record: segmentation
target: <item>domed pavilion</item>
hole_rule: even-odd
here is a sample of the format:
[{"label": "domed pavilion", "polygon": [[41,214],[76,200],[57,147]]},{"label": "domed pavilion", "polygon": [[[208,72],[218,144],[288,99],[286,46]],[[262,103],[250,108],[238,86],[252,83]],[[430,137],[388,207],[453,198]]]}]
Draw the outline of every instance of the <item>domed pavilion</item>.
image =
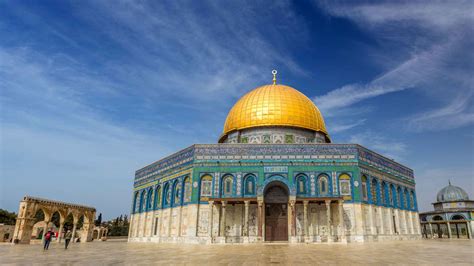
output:
[{"label": "domed pavilion", "polygon": [[294,88],[276,83],[276,71],[273,71],[273,82],[251,90],[240,98],[229,111],[217,144],[195,144],[136,171],[134,180],[129,238],[131,242],[202,243],[243,243],[279,241],[295,243],[317,243],[381,241],[386,240],[419,239],[421,235],[418,213],[413,170],[405,166],[357,144],[333,144],[322,115],[313,101]]},{"label": "domed pavilion", "polygon": [[437,194],[436,201],[437,202],[433,203],[434,211],[420,213],[420,217],[423,237],[428,238],[467,238],[472,239],[473,218],[474,210],[474,201],[469,199],[469,197],[465,190],[457,186],[453,186],[450,181],[447,187],[442,188]]}]

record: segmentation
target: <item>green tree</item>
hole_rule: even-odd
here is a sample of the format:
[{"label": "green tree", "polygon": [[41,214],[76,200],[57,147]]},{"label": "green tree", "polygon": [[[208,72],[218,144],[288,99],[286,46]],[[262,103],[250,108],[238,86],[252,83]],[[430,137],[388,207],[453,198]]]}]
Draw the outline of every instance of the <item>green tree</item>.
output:
[{"label": "green tree", "polygon": [[2,223],[8,225],[15,225],[17,216],[16,213],[7,211],[8,210],[0,209],[0,223]]}]

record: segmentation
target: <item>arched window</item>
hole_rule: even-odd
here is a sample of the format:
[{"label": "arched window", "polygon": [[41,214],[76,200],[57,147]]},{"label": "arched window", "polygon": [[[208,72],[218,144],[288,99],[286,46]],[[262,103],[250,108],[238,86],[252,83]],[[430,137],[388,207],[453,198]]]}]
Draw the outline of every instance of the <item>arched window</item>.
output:
[{"label": "arched window", "polygon": [[133,209],[133,213],[139,212],[139,192],[135,192],[134,199]]},{"label": "arched window", "polygon": [[373,177],[370,188],[371,194],[371,202],[372,204],[376,204],[378,203],[377,190],[378,183],[376,179],[374,178]]},{"label": "arched window", "polygon": [[190,177],[186,177],[184,181],[184,202],[186,203],[191,201],[192,192],[192,188],[191,181]]},{"label": "arched window", "polygon": [[385,181],[382,181],[381,192],[381,201],[383,206],[387,206],[387,199],[386,197],[387,185]]},{"label": "arched window", "polygon": [[329,191],[328,180],[329,180],[327,175],[323,174],[321,174],[318,178],[319,193],[321,196],[328,195]]},{"label": "arched window", "polygon": [[398,203],[398,207],[401,209],[403,209],[404,204],[403,199],[403,195],[402,190],[399,186],[398,188],[398,198],[399,202]]},{"label": "arched window", "polygon": [[297,188],[297,194],[306,194],[306,176],[304,175],[300,175],[296,177],[297,183],[296,181]]},{"label": "arched window", "polygon": [[164,204],[165,206],[169,206],[171,202],[171,191],[169,183],[166,183],[166,184],[164,188]]},{"label": "arched window", "polygon": [[245,195],[255,195],[255,176],[251,175],[247,175],[245,178],[244,196]]},{"label": "arched window", "polygon": [[154,209],[162,208],[161,207],[161,186],[157,186],[156,190],[155,188],[155,192]]},{"label": "arched window", "polygon": [[410,200],[410,196],[408,192],[407,188],[405,188],[404,193],[404,198],[405,200],[404,205],[405,209],[409,210],[410,204],[411,206]]},{"label": "arched window", "polygon": [[459,214],[455,214],[457,215],[453,215],[451,218],[451,220],[466,220],[464,216]]},{"label": "arched window", "polygon": [[200,198],[201,197],[208,197],[212,195],[212,176],[208,175],[205,175],[201,177]]},{"label": "arched window", "polygon": [[362,197],[363,201],[368,201],[368,197],[367,184],[367,180],[368,180],[366,176],[364,174],[361,179],[361,181]]},{"label": "arched window", "polygon": [[229,175],[227,175],[223,177],[223,195],[227,196],[231,196],[232,195],[233,183],[233,176]]},{"label": "arched window", "polygon": [[148,191],[147,204],[147,211],[152,209],[153,203],[153,191],[151,187]]},{"label": "arched window", "polygon": [[144,211],[146,206],[146,190],[143,190],[141,195],[140,204],[140,212]]},{"label": "arched window", "polygon": [[180,205],[181,203],[180,198],[181,200],[181,190],[182,186],[180,182],[177,179],[174,184],[174,194],[173,205]]},{"label": "arched window", "polygon": [[342,174],[339,176],[340,194],[346,196],[351,196],[351,189],[350,176],[347,174]]},{"label": "arched window", "polygon": [[412,190],[410,193],[410,208],[411,210],[415,210],[415,200],[414,193]]},{"label": "arched window", "polygon": [[397,203],[396,205],[396,190],[394,185],[392,183],[390,186],[389,192],[389,196],[390,204],[392,207],[396,207]]},{"label": "arched window", "polygon": [[444,220],[442,216],[438,215],[435,216],[431,219],[434,221],[443,221]]}]

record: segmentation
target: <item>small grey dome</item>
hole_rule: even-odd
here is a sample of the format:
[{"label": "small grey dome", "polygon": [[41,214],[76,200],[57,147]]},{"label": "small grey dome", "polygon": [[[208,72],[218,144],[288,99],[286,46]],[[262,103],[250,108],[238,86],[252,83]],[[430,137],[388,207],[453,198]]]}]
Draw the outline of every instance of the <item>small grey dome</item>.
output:
[{"label": "small grey dome", "polygon": [[449,185],[440,190],[437,195],[437,202],[443,202],[456,201],[469,200],[468,194],[461,188],[456,186],[451,185],[449,181]]}]

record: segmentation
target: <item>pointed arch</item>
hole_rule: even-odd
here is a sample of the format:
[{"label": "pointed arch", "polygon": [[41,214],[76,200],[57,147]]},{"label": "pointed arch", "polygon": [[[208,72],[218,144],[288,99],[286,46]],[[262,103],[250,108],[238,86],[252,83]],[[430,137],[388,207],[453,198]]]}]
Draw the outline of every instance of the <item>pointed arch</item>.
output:
[{"label": "pointed arch", "polygon": [[370,184],[370,203],[374,204],[375,205],[379,204],[378,180],[376,178],[372,178],[372,180]]},{"label": "pointed arch", "polygon": [[134,194],[134,198],[132,210],[134,210],[131,212],[135,213],[139,212],[139,208],[140,204],[139,199],[139,193],[137,190]]},{"label": "pointed arch", "polygon": [[147,196],[146,211],[152,210],[153,208],[153,189],[154,188],[150,187],[147,192]]},{"label": "pointed arch", "polygon": [[382,181],[381,186],[381,198],[381,205],[383,206],[387,206],[388,204],[388,198],[387,196],[388,192],[387,183],[384,181]]},{"label": "pointed arch", "polygon": [[161,187],[159,184],[155,189],[154,208],[155,210],[160,208],[162,207],[162,203],[161,201],[162,197],[161,193],[162,193]]},{"label": "pointed arch", "polygon": [[233,192],[233,188],[234,180],[233,176],[229,174],[225,175],[224,175],[222,179],[222,190],[221,192],[222,196],[226,196],[227,197],[232,196]]},{"label": "pointed arch", "polygon": [[416,206],[415,201],[416,203],[414,192],[412,189],[410,192],[410,209],[414,211],[416,211]]},{"label": "pointed arch", "polygon": [[345,196],[345,197],[343,198],[348,199],[347,197],[351,197],[352,196],[351,181],[351,176],[348,174],[344,173],[339,175],[339,185],[340,195]]},{"label": "pointed arch", "polygon": [[403,195],[402,188],[400,186],[397,188],[398,202],[398,208],[403,209],[404,204]]},{"label": "pointed arch", "polygon": [[211,176],[212,175],[206,174],[202,176],[200,182],[200,193],[199,191],[200,200],[203,200],[204,197],[208,197],[212,196],[212,183],[213,177]]},{"label": "pointed arch", "polygon": [[254,196],[256,193],[256,179],[254,175],[252,174],[247,174],[244,178],[244,196]]},{"label": "pointed arch", "polygon": [[176,206],[181,205],[181,201],[182,197],[181,193],[182,191],[182,185],[180,181],[176,179],[174,182],[173,187],[173,192],[172,197],[173,195],[172,204],[174,206]]},{"label": "pointed arch", "polygon": [[191,201],[192,193],[192,189],[191,178],[188,176],[184,178],[183,185],[184,183],[183,188],[184,188],[183,195],[183,202],[186,203],[190,202]]},{"label": "pointed arch", "polygon": [[329,176],[326,174],[320,174],[318,177],[318,192],[320,196],[326,196],[330,194],[329,191]]},{"label": "pointed arch", "polygon": [[168,182],[164,185],[163,196],[163,207],[170,206],[171,202],[171,193],[170,182]]},{"label": "pointed arch", "polygon": [[361,180],[362,199],[363,201],[368,202],[368,179],[366,175],[362,175]]},{"label": "pointed arch", "polygon": [[145,210],[146,196],[146,190],[142,190],[140,198],[140,203],[139,212],[143,212]]},{"label": "pointed arch", "polygon": [[308,179],[306,175],[304,174],[298,174],[296,177],[296,181],[297,195],[305,195],[307,192],[307,183]]}]

